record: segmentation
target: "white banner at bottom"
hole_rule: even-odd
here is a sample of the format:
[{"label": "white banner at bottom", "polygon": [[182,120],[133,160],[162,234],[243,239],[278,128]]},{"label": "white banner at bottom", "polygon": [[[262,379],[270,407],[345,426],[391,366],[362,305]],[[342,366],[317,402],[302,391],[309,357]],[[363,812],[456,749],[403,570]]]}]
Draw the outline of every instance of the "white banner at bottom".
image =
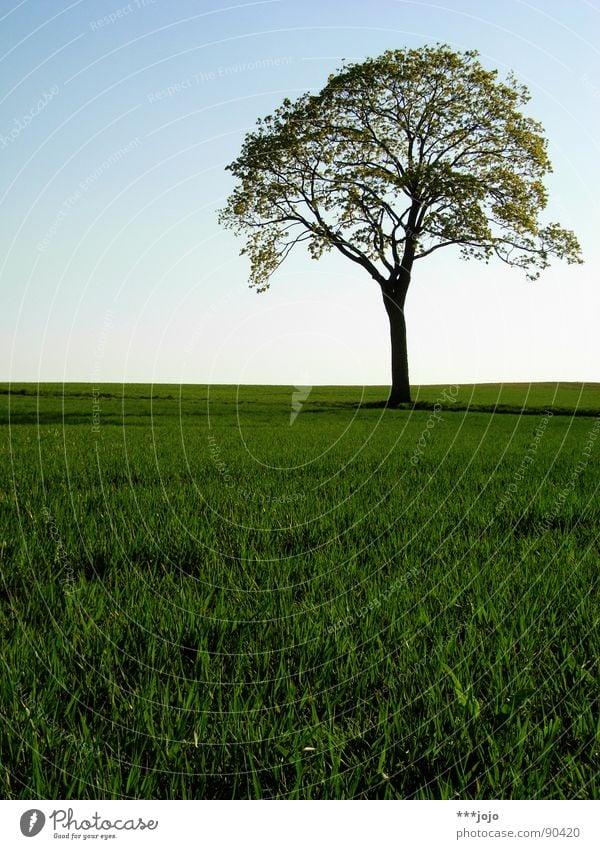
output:
[{"label": "white banner at bottom", "polygon": [[331,849],[336,846],[345,849],[411,847],[497,847],[532,847],[595,849],[600,846],[600,801],[504,801],[482,802],[431,801],[70,801],[0,801],[0,845],[5,849],[16,847],[76,844],[113,846],[117,849],[128,847],[241,847],[268,849]]}]

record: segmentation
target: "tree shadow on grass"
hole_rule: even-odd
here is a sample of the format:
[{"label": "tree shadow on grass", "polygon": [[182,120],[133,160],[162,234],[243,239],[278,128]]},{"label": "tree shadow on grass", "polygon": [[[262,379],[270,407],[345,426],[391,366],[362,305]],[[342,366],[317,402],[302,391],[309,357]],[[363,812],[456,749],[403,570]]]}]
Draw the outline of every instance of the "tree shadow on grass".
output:
[{"label": "tree shadow on grass", "polygon": [[349,402],[318,402],[308,403],[303,409],[302,413],[319,413],[342,409],[355,410],[380,409],[398,413],[418,411],[441,412],[466,412],[506,414],[515,415],[543,415],[549,413],[562,416],[586,416],[591,417],[599,415],[600,411],[589,408],[568,408],[551,406],[521,407],[517,405],[499,404],[472,404],[464,403],[442,404],[426,401],[419,401],[392,406],[386,401]]}]

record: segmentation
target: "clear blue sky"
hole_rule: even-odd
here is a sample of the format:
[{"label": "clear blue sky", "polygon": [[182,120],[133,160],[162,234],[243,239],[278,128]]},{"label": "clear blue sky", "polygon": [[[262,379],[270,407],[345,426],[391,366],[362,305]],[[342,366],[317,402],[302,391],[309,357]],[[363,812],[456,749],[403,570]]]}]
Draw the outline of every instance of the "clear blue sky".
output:
[{"label": "clear blue sky", "polygon": [[393,48],[445,41],[457,49],[477,48],[485,65],[514,73],[531,88],[529,113],[545,124],[554,168],[547,216],[578,233],[587,264],[578,268],[555,263],[535,284],[503,265],[463,263],[451,247],[416,264],[407,303],[411,370],[413,383],[599,379],[598,197],[600,150],[600,7],[586,0],[488,0],[448,0],[444,2],[287,0],[247,3],[196,0],[78,0],[0,0],[0,199],[2,214],[0,265],[0,379],[303,384],[386,384],[390,376],[387,320],[375,282],[343,258],[327,257],[317,263],[300,251],[279,270],[268,293],[258,295],[247,287],[247,261],[237,255],[242,244],[217,224],[216,214],[233,185],[223,167],[236,156],[245,133],[285,97],[319,89],[343,59],[357,59]]}]

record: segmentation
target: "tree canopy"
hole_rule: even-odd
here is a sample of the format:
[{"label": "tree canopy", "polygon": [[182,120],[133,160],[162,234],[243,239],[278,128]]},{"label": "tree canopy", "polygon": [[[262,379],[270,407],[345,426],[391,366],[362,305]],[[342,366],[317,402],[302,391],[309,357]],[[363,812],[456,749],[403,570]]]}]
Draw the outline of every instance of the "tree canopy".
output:
[{"label": "tree canopy", "polygon": [[510,74],[505,82],[498,81],[498,72],[481,67],[477,51],[455,52],[445,45],[416,49],[386,51],[382,56],[343,67],[317,95],[306,93],[293,102],[288,99],[246,136],[241,153],[228,168],[239,181],[219,219],[248,238],[242,251],[251,262],[251,284],[261,291],[295,245],[305,242],[314,259],[333,248],[361,266],[382,285],[399,271],[408,252],[412,263],[445,246],[458,245],[463,257],[488,260],[494,255],[509,265],[522,268],[534,280],[553,255],[570,263],[582,261],[576,237],[556,223],[540,224],[539,215],[548,201],[542,178],[552,169],[541,124],[518,111],[530,100],[527,89]]}]

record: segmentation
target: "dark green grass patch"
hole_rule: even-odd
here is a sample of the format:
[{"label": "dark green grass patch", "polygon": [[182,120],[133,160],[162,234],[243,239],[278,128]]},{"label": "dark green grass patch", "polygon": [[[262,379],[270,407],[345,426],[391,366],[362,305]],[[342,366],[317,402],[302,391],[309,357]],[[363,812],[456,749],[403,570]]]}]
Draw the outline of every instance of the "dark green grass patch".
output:
[{"label": "dark green grass patch", "polygon": [[[13,385],[1,398],[0,488],[0,733],[0,795],[10,798],[598,798],[598,451],[600,428],[598,386],[566,384],[460,387],[440,403],[445,387],[422,387],[414,396],[428,407],[394,411],[365,406],[386,397],[377,387],[316,387],[300,402],[292,387]],[[490,412],[500,404],[529,414]]]}]

